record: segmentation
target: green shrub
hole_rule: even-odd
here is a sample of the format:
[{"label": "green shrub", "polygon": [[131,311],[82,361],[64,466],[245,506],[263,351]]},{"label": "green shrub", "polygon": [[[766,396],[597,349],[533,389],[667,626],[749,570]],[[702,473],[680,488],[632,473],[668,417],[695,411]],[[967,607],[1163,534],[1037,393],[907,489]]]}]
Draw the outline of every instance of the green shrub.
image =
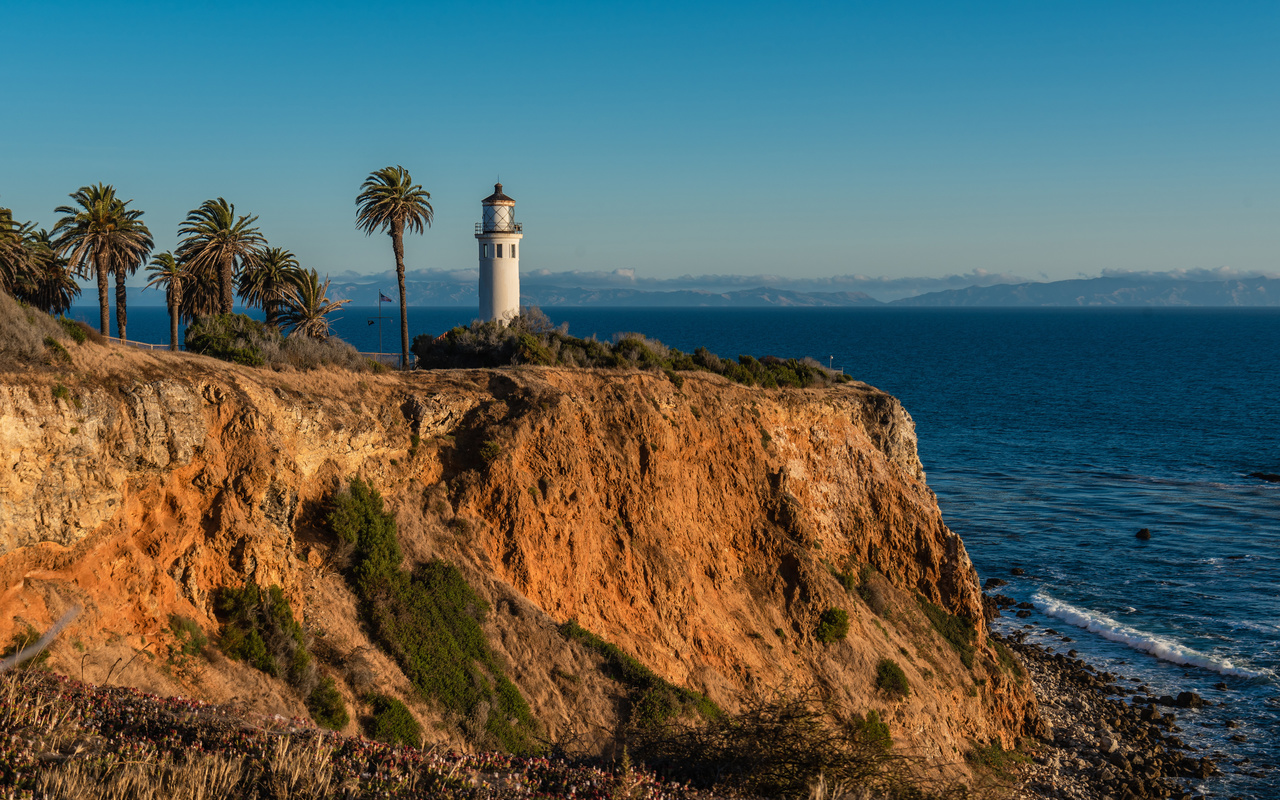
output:
[{"label": "green shrub", "polygon": [[718,706],[703,694],[674,686],[616,645],[583,628],[574,620],[569,620],[559,627],[560,634],[567,639],[580,642],[603,657],[605,674],[626,687],[630,720],[635,726],[646,727],[658,724],[685,712],[694,712],[708,719],[719,717],[722,713]]},{"label": "green shrub", "polygon": [[349,344],[335,337],[315,339],[302,335],[282,336],[279,331],[244,314],[222,314],[197,318],[186,330],[184,341],[187,350],[193,352],[248,366],[275,366],[309,370],[324,366],[334,366],[357,372],[366,372],[371,370],[369,361]]},{"label": "green shrub", "polygon": [[262,349],[264,341],[280,339],[280,334],[264,324],[244,314],[219,314],[199,318],[186,328],[184,340],[185,348],[190,352],[197,353],[248,366],[262,366],[265,362]]},{"label": "green shrub", "polygon": [[[0,653],[0,661],[14,655],[28,647],[37,643],[43,635],[29,624],[24,623],[22,629],[14,633],[9,642]],[[41,666],[50,658],[50,651],[46,648],[33,657],[20,664],[18,668],[22,669],[33,668]]]},{"label": "green shrub", "polygon": [[70,354],[67,350],[58,340],[50,336],[44,339],[44,343],[54,361],[64,364],[72,364],[72,359]]},{"label": "green shrub", "polygon": [[1003,669],[1014,674],[1015,678],[1022,679],[1025,675],[1025,671],[1011,650],[1002,642],[992,637],[990,642],[997,655],[1000,664]]},{"label": "green shrub", "polygon": [[524,364],[557,365],[588,368],[619,367],[661,371],[678,389],[684,383],[679,371],[708,371],[746,385],[807,387],[849,382],[850,377],[827,369],[812,359],[782,359],[769,356],[758,360],[750,356],[741,356],[738,362],[720,358],[699,347],[692,356],[637,333],[618,333],[612,344],[567,335],[567,326],[553,327],[546,315],[536,308],[526,308],[506,326],[493,322],[474,322],[469,326],[458,326],[438,337],[424,334],[415,338],[412,347],[420,368],[477,368]]},{"label": "green shrub", "polygon": [[178,643],[177,651],[184,656],[192,656],[200,653],[209,640],[197,622],[187,617],[174,613],[169,616],[170,629]]},{"label": "green shrub", "polygon": [[70,392],[66,386],[60,383],[58,383],[52,390],[52,397],[56,400],[62,400],[68,402],[72,401]]},{"label": "green shrub", "polygon": [[878,689],[898,699],[909,697],[910,693],[909,682],[904,672],[898,663],[892,659],[883,658],[877,663],[875,684]]},{"label": "green shrub", "polygon": [[306,645],[306,636],[294,618],[290,607],[279,586],[271,586],[265,593],[253,582],[240,589],[225,587],[215,597],[215,612],[225,623],[219,642],[220,648],[231,658],[245,661],[268,675],[284,678],[305,697],[313,690],[315,683],[315,668]]},{"label": "green shrub", "polygon": [[498,458],[502,452],[502,448],[500,444],[495,441],[490,440],[483,443],[479,450],[480,457],[486,462],[491,462]]},{"label": "green shrub", "polygon": [[919,601],[925,614],[933,626],[952,646],[958,653],[965,667],[972,668],[975,649],[976,632],[972,622],[952,614],[921,597]]},{"label": "green shrub", "polygon": [[416,748],[421,747],[422,737],[422,728],[409,710],[400,700],[379,693],[368,698],[372,708],[373,714],[369,727],[369,734],[371,738],[391,744],[401,744]]},{"label": "green shrub", "polygon": [[78,344],[83,344],[88,340],[89,336],[83,323],[60,316],[57,321],[69,337]]},{"label": "green shrub", "polygon": [[826,645],[843,640],[848,636],[849,624],[847,610],[840,608],[830,608],[823,612],[819,620],[816,632],[817,638]]},{"label": "green shrub", "polygon": [[881,752],[887,753],[892,747],[892,738],[888,726],[881,720],[877,710],[868,710],[865,716],[855,714],[850,723],[851,728],[859,740],[864,742]]},{"label": "green shrub", "polygon": [[320,726],[333,730],[339,731],[346,727],[350,719],[346,704],[332,677],[327,676],[318,683],[316,687],[307,698],[307,706],[314,721]]},{"label": "green shrub", "polygon": [[1022,764],[1029,763],[1031,759],[1026,755],[1017,751],[1005,750],[997,739],[993,739],[990,743],[984,746],[976,745],[965,754],[967,760],[974,765],[992,770],[1006,777],[1010,775],[1015,764]]},{"label": "green shrub", "polygon": [[535,724],[527,704],[491,650],[480,626],[488,608],[453,565],[437,559],[424,563],[413,573],[400,568],[403,556],[397,540],[394,517],[385,511],[381,496],[362,480],[353,478],[347,491],[334,496],[327,521],[335,536],[355,547],[355,562],[350,574],[364,614],[381,646],[393,656],[419,693],[469,720],[486,706],[489,710],[473,736],[487,735],[499,746],[515,753],[530,753],[539,751],[533,736]]}]

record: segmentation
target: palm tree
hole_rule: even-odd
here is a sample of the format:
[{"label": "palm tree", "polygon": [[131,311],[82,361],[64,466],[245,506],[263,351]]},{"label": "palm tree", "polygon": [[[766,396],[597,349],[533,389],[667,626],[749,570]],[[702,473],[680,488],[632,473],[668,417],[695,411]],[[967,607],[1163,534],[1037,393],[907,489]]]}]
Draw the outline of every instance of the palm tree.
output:
[{"label": "palm tree", "polygon": [[290,287],[286,295],[284,308],[280,318],[282,324],[291,328],[290,336],[301,335],[320,340],[328,339],[330,332],[330,323],[326,316],[351,300],[332,301],[326,296],[331,282],[328,277],[321,284],[316,269],[300,270],[296,283]]},{"label": "palm tree", "polygon": [[[52,246],[58,255],[67,256],[71,268],[83,275],[91,269],[97,276],[100,311],[100,331],[109,336],[108,275],[117,270],[129,270],[144,261],[154,245],[146,225],[141,221],[142,211],[127,209],[129,201],[120,201],[113,187],[101,183],[95,186],[87,186],[70,195],[76,205],[60,206],[54,212],[65,215],[54,225]],[[125,336],[123,311],[118,308],[121,339]],[[117,304],[121,304],[123,293],[118,291]]]},{"label": "palm tree", "polygon": [[236,218],[234,206],[221,197],[216,200],[208,200],[188,214],[178,233],[185,236],[180,244],[176,257],[189,264],[194,274],[218,274],[217,284],[220,290],[219,313],[232,313],[233,308],[236,270],[255,255],[265,241],[258,228],[252,224],[258,220],[256,215],[242,215]]},{"label": "palm tree", "polygon": [[401,320],[402,367],[408,364],[409,341],[408,336],[403,237],[406,226],[417,233],[424,233],[424,225],[430,227],[433,217],[433,210],[429,202],[430,194],[413,183],[409,173],[401,165],[372,172],[363,184],[356,201],[358,206],[357,227],[370,235],[379,230],[387,231],[392,240],[398,282]]},{"label": "palm tree", "polygon": [[31,258],[32,254],[27,242],[31,227],[30,223],[21,223],[14,220],[10,209],[0,207],[0,290],[13,295],[31,267]]},{"label": "palm tree", "polygon": [[247,305],[264,310],[266,325],[278,327],[280,313],[289,290],[301,277],[302,272],[298,260],[290,251],[281,248],[270,247],[261,250],[247,262],[237,281],[238,293]]},{"label": "palm tree", "polygon": [[30,268],[25,279],[15,293],[19,298],[51,315],[64,314],[81,291],[66,260],[57,255],[48,231],[41,229],[28,234],[26,245],[30,256]]},{"label": "palm tree", "polygon": [[178,261],[169,250],[156,255],[147,269],[151,279],[146,283],[147,288],[164,288],[170,317],[170,351],[178,351],[178,334],[180,307],[182,303],[184,284],[188,277],[185,265]]}]

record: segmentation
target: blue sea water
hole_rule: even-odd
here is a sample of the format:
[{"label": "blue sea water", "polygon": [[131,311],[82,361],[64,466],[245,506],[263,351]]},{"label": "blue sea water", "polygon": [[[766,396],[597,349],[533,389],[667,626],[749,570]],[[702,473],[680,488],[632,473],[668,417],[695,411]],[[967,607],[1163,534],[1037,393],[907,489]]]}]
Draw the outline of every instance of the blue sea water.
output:
[{"label": "blue sea water", "polygon": [[[574,335],[607,338],[620,331],[639,331],[687,351],[701,345],[720,355],[812,356],[899,397],[916,422],[921,458],[948,525],[961,535],[981,576],[1010,581],[998,591],[1037,606],[1030,620],[1003,617],[996,626],[1011,630],[1032,623],[1031,638],[1060,651],[1075,649],[1094,666],[1140,680],[1156,696],[1190,689],[1221,705],[1178,714],[1184,740],[1220,761],[1225,773],[1203,787],[1220,796],[1280,799],[1280,486],[1248,477],[1252,471],[1280,473],[1280,309],[547,309],[554,322],[567,322]],[[336,332],[363,351],[378,349],[374,309],[347,309]],[[471,309],[410,309],[410,333],[438,332],[470,320]],[[160,342],[168,336],[163,308],[131,311],[131,337]],[[396,320],[383,320],[384,350],[396,350]],[[1150,542],[1134,538],[1139,528],[1150,528]]]}]

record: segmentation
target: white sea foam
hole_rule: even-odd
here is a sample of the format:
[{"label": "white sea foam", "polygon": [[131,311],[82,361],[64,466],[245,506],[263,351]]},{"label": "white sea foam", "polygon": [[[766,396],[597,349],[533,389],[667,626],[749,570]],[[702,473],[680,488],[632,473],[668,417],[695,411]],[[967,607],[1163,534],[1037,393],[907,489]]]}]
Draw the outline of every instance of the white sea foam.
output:
[{"label": "white sea foam", "polygon": [[1181,665],[1198,667],[1226,675],[1248,678],[1255,678],[1270,674],[1270,671],[1257,671],[1235,666],[1230,660],[1204,654],[1171,639],[1142,631],[1122,623],[1102,613],[1076,607],[1052,597],[1039,591],[1032,599],[1037,608],[1043,613],[1094,633],[1104,638],[1150,654],[1160,659]]}]

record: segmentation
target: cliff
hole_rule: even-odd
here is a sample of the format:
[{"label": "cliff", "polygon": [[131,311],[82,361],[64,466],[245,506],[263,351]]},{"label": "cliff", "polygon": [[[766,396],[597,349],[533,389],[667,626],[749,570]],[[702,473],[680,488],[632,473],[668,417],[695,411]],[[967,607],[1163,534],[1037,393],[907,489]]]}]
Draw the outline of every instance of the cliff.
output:
[{"label": "cliff", "polygon": [[[352,476],[363,476],[388,499],[408,562],[438,557],[455,564],[491,607],[484,632],[550,739],[597,751],[607,748],[620,722],[619,687],[601,671],[599,655],[561,636],[555,626],[573,618],[673,683],[705,693],[731,713],[751,693],[813,684],[843,717],[876,708],[890,725],[897,747],[963,773],[963,754],[974,742],[1011,741],[1039,724],[1033,697],[987,640],[976,574],[958,537],[945,526],[918,459],[912,419],[895,399],[862,383],[818,390],[760,390],[688,372],[676,382],[656,373],[535,368],[356,375],[338,371],[270,372],[183,354],[150,353],[90,344],[73,347],[71,366],[0,374],[0,642],[27,624],[42,630],[73,605],[84,609],[54,647],[50,666],[72,677],[243,705],[252,712],[306,717],[304,704],[286,684],[206,647],[205,658],[177,658],[170,614],[184,615],[216,634],[211,595],[222,586],[280,584],[311,636],[323,670],[355,708],[372,688],[404,698],[438,741],[461,742],[457,721],[414,694],[407,678],[369,637],[322,520],[323,503]],[[923,613],[920,597],[972,622],[978,655],[969,669]],[[910,682],[911,696],[897,701],[875,687],[876,665],[883,657],[898,661]],[[823,610],[848,609],[848,639],[825,645],[814,634]],[[879,608],[874,609],[836,575],[867,574]]]}]

